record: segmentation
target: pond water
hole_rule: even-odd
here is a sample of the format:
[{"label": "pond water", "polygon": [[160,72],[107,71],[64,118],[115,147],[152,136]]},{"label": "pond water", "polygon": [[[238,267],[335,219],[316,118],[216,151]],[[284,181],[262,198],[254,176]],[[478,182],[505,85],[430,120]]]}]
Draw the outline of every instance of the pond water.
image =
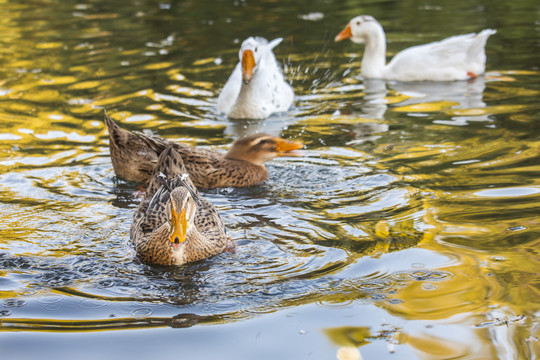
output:
[{"label": "pond water", "polygon": [[[333,359],[348,351],[369,359],[534,359],[539,355],[540,125],[540,6],[533,0],[500,1],[374,0],[362,5],[355,1],[231,1],[0,0],[0,332],[0,350],[5,358],[139,358],[169,356],[196,359]],[[137,261],[129,237],[130,219],[141,197],[138,186],[115,177],[109,155],[107,130],[102,120],[104,108],[126,129],[142,130],[193,145],[224,151],[238,137],[259,130],[306,143],[301,157],[280,158],[269,163],[270,179],[262,185],[241,189],[226,188],[202,192],[220,211],[238,251],[177,268],[150,266]],[[448,83],[402,83],[364,80],[358,75],[363,48],[350,42],[334,43],[333,38],[353,16],[369,13],[381,21],[387,32],[389,57],[406,47],[487,28],[498,29],[487,43],[487,74],[474,80]],[[261,121],[231,121],[216,112],[216,97],[235,65],[240,41],[251,35],[285,39],[274,51],[297,95],[292,110]]]}]

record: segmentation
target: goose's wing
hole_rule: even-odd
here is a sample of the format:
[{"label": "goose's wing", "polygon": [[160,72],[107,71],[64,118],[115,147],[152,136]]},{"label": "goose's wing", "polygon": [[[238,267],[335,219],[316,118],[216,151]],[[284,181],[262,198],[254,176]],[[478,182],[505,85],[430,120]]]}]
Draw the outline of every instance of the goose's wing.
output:
[{"label": "goose's wing", "polygon": [[485,64],[485,58],[484,47],[488,36],[493,32],[485,30],[479,34],[474,33],[454,36],[440,41],[412,47],[396,54],[387,67],[388,78],[403,79],[412,81],[429,79],[434,80],[449,80],[466,79],[473,75],[478,75],[484,72]]},{"label": "goose's wing", "polygon": [[228,113],[231,108],[235,102],[240,92],[242,79],[241,68],[240,63],[238,63],[227,81],[222,89],[218,98],[217,107],[218,111],[224,113]]}]

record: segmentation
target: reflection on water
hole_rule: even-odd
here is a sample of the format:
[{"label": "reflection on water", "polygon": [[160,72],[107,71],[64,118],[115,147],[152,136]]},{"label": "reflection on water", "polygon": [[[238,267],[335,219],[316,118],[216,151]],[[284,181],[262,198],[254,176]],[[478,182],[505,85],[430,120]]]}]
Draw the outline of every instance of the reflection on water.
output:
[{"label": "reflection on water", "polygon": [[[464,2],[420,7],[411,2],[375,2],[365,5],[331,2],[292,2],[268,3],[187,1],[122,3],[96,1],[55,3],[45,0],[39,3],[1,1],[0,126],[0,331],[27,340],[35,334],[60,333],[52,341],[73,354],[81,343],[66,341],[66,333],[105,330],[109,337],[131,328],[160,345],[167,328],[184,328],[181,340],[239,333],[247,345],[265,340],[259,329],[272,329],[271,349],[278,342],[285,353],[264,352],[266,357],[295,358],[302,346],[323,358],[361,354],[365,358],[533,358],[539,353],[538,310],[538,208],[540,204],[538,118],[539,74],[536,67],[537,32],[533,1],[491,2],[489,14]],[[137,261],[129,239],[130,218],[140,199],[140,186],[115,178],[109,156],[107,132],[102,120],[104,108],[125,127],[224,152],[235,138],[260,131],[306,142],[302,157],[276,159],[269,164],[270,179],[259,187],[205,191],[205,196],[216,205],[237,245],[237,251],[179,268],[148,266]],[[342,23],[361,11],[385,20],[391,54],[414,44],[493,26],[499,31],[488,44],[488,75],[469,81],[446,83],[402,83],[359,78],[359,55],[354,44],[334,47],[332,40]],[[291,110],[262,121],[232,121],[217,113],[216,98],[237,60],[238,41],[251,34],[286,39],[275,52],[298,96]],[[226,347],[233,358],[246,358],[241,349],[222,345],[196,347],[202,358],[218,357]],[[17,342],[0,340],[3,350],[15,349]],[[301,341],[287,332],[293,324]],[[440,29],[441,17],[452,26]]]}]

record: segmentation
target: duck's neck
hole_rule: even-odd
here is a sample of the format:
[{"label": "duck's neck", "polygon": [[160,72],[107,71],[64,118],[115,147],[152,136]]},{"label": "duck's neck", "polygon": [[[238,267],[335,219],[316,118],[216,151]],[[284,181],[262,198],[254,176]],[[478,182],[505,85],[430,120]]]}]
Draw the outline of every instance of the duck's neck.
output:
[{"label": "duck's neck", "polygon": [[225,155],[226,160],[232,160],[244,162],[243,166],[247,166],[251,165],[265,169],[264,160],[256,158],[250,157],[248,153],[245,153],[245,149],[237,149],[233,146]]},{"label": "duck's neck", "polygon": [[381,28],[371,32],[366,36],[365,41],[366,45],[361,65],[361,74],[366,78],[384,78],[384,70],[386,66],[386,40],[384,32]]}]

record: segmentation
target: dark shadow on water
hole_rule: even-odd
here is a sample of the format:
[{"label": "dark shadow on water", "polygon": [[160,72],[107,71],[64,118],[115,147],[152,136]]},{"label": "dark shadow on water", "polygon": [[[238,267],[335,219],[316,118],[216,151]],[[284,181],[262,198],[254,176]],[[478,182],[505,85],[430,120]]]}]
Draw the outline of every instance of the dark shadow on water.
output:
[{"label": "dark shadow on water", "polygon": [[212,315],[208,316],[202,316],[194,314],[183,313],[172,317],[121,318],[90,320],[64,320],[42,319],[32,319],[0,318],[0,331],[27,331],[50,332],[78,332],[138,329],[164,327],[179,328],[186,328],[201,324],[216,324],[222,321],[225,316]]}]

